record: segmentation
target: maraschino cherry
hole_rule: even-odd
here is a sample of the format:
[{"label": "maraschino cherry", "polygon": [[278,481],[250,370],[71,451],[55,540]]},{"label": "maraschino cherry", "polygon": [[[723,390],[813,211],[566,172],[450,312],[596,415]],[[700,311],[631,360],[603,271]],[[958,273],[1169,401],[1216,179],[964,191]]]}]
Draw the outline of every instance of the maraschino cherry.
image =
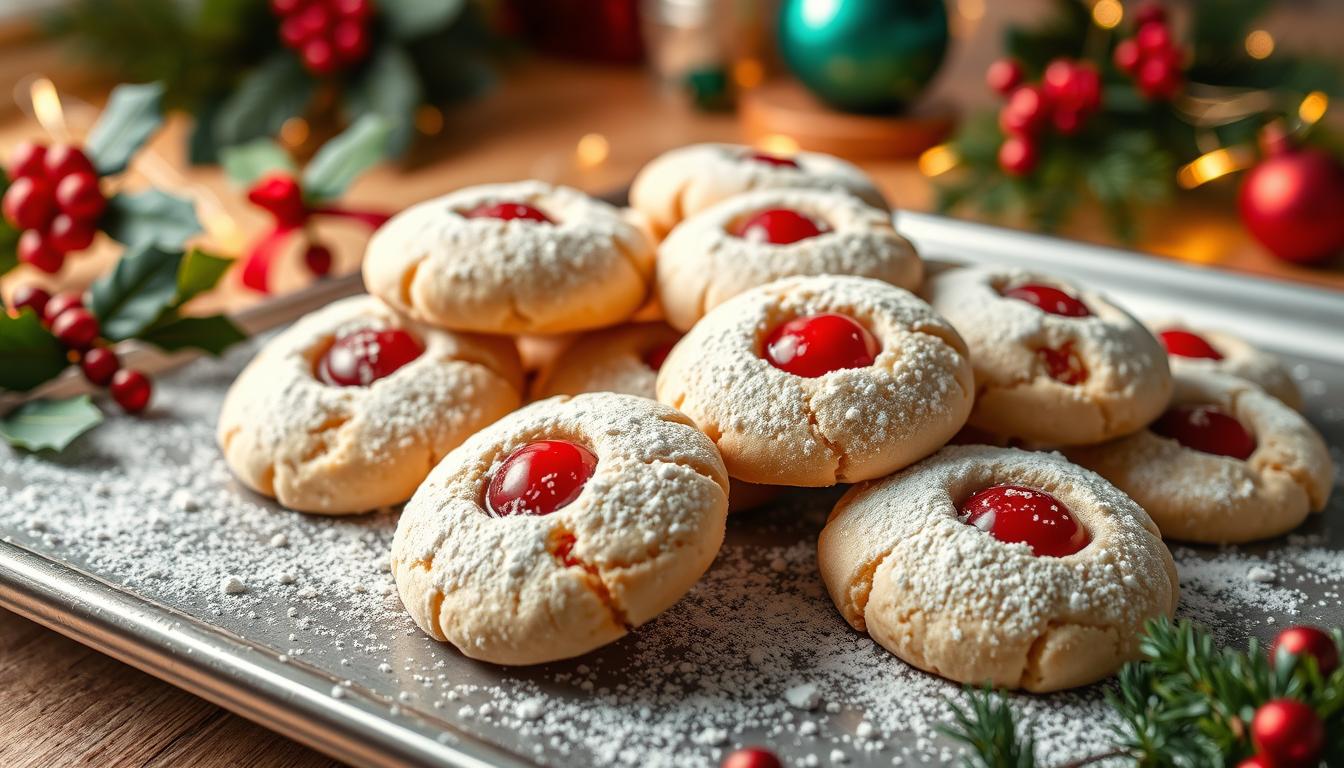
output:
[{"label": "maraschino cherry", "polygon": [[791,209],[778,208],[759,211],[739,223],[733,230],[733,234],[741,238],[755,242],[783,245],[814,237],[826,232],[829,228],[806,215]]},{"label": "maraschino cherry", "polygon": [[507,221],[514,220],[524,220],[550,224],[555,222],[539,209],[526,203],[516,202],[500,202],[489,204],[483,204],[467,211],[462,214],[465,218],[493,218]]},{"label": "maraschino cherry", "polygon": [[1087,530],[1077,522],[1065,505],[1048,493],[1021,485],[1004,484],[990,487],[976,493],[961,507],[959,520],[988,533],[996,539],[1006,543],[1026,543],[1036,556],[1064,557],[1082,550],[1091,540]]},{"label": "maraschino cherry", "polygon": [[1314,658],[1320,673],[1324,676],[1328,676],[1338,668],[1340,663],[1340,654],[1339,649],[1331,635],[1321,629],[1311,626],[1302,625],[1287,628],[1278,635],[1270,646],[1269,653],[1271,661],[1275,661],[1282,654],[1300,657],[1307,656]]},{"label": "maraschino cherry", "polygon": [[1083,383],[1087,380],[1088,374],[1087,368],[1073,347],[1072,342],[1066,342],[1059,348],[1044,347],[1037,350],[1037,355],[1044,365],[1052,378],[1066,385],[1078,385]]},{"label": "maraschino cherry", "polygon": [[1246,460],[1256,449],[1256,439],[1236,418],[1214,405],[1175,405],[1149,427],[1155,433],[1175,440],[1183,446],[1200,452]]},{"label": "maraschino cherry", "polygon": [[1159,338],[1169,355],[1181,357],[1219,360],[1223,359],[1223,355],[1203,337],[1188,331],[1174,329],[1162,331],[1158,334]]},{"label": "maraschino cherry", "polygon": [[1043,284],[1027,283],[1003,290],[1001,295],[1029,303],[1047,313],[1067,317],[1086,317],[1092,314],[1086,305],[1077,298],[1056,287]]},{"label": "maraschino cherry", "polygon": [[644,353],[643,360],[648,367],[655,371],[659,371],[670,353],[676,342],[667,342],[658,345],[650,349]]},{"label": "maraschino cherry", "polygon": [[519,515],[548,515],[574,502],[595,470],[598,458],[587,448],[566,440],[542,440],[527,444],[513,451],[503,462],[492,477],[486,496],[487,510],[496,517]]},{"label": "maraschino cherry", "polygon": [[792,319],[776,327],[766,339],[764,358],[774,366],[789,373],[806,378],[815,378],[836,370],[865,367],[872,364],[880,350],[880,345],[869,331],[853,319],[841,314],[827,313]]},{"label": "maraschino cherry", "polygon": [[750,160],[778,167],[800,168],[798,164],[794,159],[762,152],[756,152],[746,156]]},{"label": "maraschino cherry", "polygon": [[375,330],[365,329],[337,339],[320,359],[316,371],[317,378],[326,384],[334,386],[366,386],[389,375],[416,358],[424,351],[421,345],[410,333],[400,329]]}]

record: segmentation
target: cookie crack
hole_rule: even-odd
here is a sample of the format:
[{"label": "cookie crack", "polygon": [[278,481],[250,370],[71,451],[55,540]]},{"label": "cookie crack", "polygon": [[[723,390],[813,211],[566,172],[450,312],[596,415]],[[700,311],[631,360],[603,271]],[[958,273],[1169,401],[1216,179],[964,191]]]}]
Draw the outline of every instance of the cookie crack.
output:
[{"label": "cookie crack", "polygon": [[300,461],[306,463],[314,460],[328,452],[331,448],[331,442],[330,433],[338,430],[351,421],[351,416],[342,414],[327,417],[319,424],[306,430],[309,437],[317,439],[316,443],[312,445],[300,456]]},{"label": "cookie crack", "polygon": [[413,306],[411,296],[412,287],[419,270],[428,255],[422,255],[417,259],[411,263],[402,275],[399,287],[399,297],[403,305],[409,308]]},{"label": "cookie crack", "polygon": [[870,561],[863,566],[849,586],[848,592],[857,616],[863,623],[865,632],[867,623],[866,610],[872,590],[875,573],[894,552],[896,546],[892,545],[886,552]]},{"label": "cookie crack", "polygon": [[603,604],[616,624],[629,633],[634,629],[625,612],[607,585],[599,568],[575,555],[573,551],[577,543],[577,539],[573,532],[559,526],[553,533],[547,546],[550,552],[565,568],[578,568],[585,574],[584,581],[599,602]]},{"label": "cookie crack", "polygon": [[807,399],[805,408],[803,408],[809,428],[813,435],[835,458],[835,467],[833,471],[833,477],[839,483],[845,474],[846,457],[843,451],[824,432],[821,428],[812,405],[812,399],[815,393]]}]

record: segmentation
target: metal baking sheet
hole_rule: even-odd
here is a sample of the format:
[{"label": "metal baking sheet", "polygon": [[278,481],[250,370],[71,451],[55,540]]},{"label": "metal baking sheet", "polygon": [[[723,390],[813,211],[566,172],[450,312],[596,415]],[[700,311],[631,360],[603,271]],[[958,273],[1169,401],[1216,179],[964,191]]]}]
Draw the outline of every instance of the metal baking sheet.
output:
[{"label": "metal baking sheet", "polygon": [[[0,604],[353,765],[714,765],[737,744],[768,744],[792,765],[884,765],[948,761],[956,752],[931,729],[958,688],[912,670],[846,626],[824,598],[811,548],[835,492],[791,492],[771,507],[731,519],[724,551],[706,578],[680,604],[621,642],[570,662],[512,670],[474,662],[416,632],[397,604],[385,563],[396,511],[343,520],[288,513],[231,481],[214,447],[213,424],[220,399],[259,341],[217,360],[201,360],[159,378],[158,404],[145,420],[115,416],[61,456],[26,456],[0,448]],[[900,214],[897,224],[931,261],[1016,264],[1058,273],[1104,290],[1143,317],[1172,316],[1236,332],[1285,355],[1306,395],[1310,417],[1344,461],[1344,295],[1169,263],[1118,251],[925,215]],[[1286,622],[1343,625],[1344,494],[1337,488],[1328,511],[1288,538],[1247,548],[1176,548],[1184,595],[1180,613],[1209,624],[1224,642],[1271,636]],[[1068,727],[1105,718],[1099,685],[1073,694],[1013,699],[1038,728],[1049,764],[1096,749],[1103,729]],[[270,326],[360,287],[348,277],[272,303],[242,318],[253,329]]]}]

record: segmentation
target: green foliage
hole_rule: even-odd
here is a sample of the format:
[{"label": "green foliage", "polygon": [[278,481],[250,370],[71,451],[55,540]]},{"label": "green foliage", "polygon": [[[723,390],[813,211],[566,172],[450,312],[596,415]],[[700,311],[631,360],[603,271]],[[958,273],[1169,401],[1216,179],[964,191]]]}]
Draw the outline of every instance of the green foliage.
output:
[{"label": "green foliage", "polygon": [[221,164],[232,182],[241,188],[246,189],[265,176],[278,172],[284,172],[293,175],[296,169],[288,152],[270,138],[259,138],[245,144],[223,148],[219,154]]},{"label": "green foliage", "polygon": [[127,249],[112,270],[95,281],[89,288],[89,307],[99,320],[103,337],[113,341],[120,341],[131,337],[149,327],[172,304],[177,292],[177,272],[184,255],[179,251],[165,250],[151,243],[141,242]]},{"label": "green foliage", "polygon": [[75,439],[103,421],[102,413],[92,403],[88,394],[60,400],[36,400],[20,405],[0,419],[0,437],[13,446],[30,451],[48,450],[61,451]]},{"label": "green foliage", "polygon": [[305,196],[311,203],[338,199],[358,176],[380,161],[384,156],[390,132],[389,122],[375,115],[367,114],[358,119],[344,132],[325,143],[316,153],[302,173],[301,184]]},{"label": "green foliage", "polygon": [[120,193],[109,199],[107,208],[98,226],[116,240],[128,246],[144,242],[164,248],[181,248],[184,243],[202,230],[193,202],[153,188],[140,193]]},{"label": "green foliage", "polygon": [[[18,265],[17,252],[17,243],[21,233],[4,217],[0,215],[0,275],[3,275]],[[7,190],[10,184],[7,173],[0,167],[0,198]]]},{"label": "green foliage", "polygon": [[965,691],[968,701],[965,708],[948,701],[952,711],[954,726],[939,726],[939,731],[971,748],[971,754],[962,760],[963,768],[1031,768],[1035,765],[1033,740],[1030,734],[1020,738],[1012,708],[989,687],[979,690],[968,687]]},{"label": "green foliage", "polygon": [[181,316],[171,310],[151,326],[140,333],[137,338],[169,352],[190,348],[217,356],[233,345],[246,339],[246,335],[226,317],[219,315],[201,317]]},{"label": "green foliage", "polygon": [[104,110],[88,136],[84,150],[100,175],[113,175],[123,171],[134,154],[163,123],[162,98],[164,89],[162,83],[154,82],[141,85],[121,85],[113,89]]},{"label": "green foliage", "polygon": [[241,144],[260,138],[277,135],[284,122],[294,116],[304,114],[312,98],[316,84],[293,53],[286,50],[278,50],[244,75],[231,93],[221,100],[214,111],[211,128],[214,144],[220,148]]},{"label": "green foliage", "polygon": [[374,53],[360,78],[350,84],[346,100],[347,119],[353,122],[362,117],[380,116],[390,131],[384,143],[385,150],[391,154],[401,154],[410,144],[414,136],[414,118],[416,108],[424,99],[421,80],[411,57],[403,47],[388,44]]},{"label": "green foliage", "polygon": [[32,311],[26,310],[15,316],[0,311],[0,360],[5,361],[0,367],[0,390],[28,391],[58,375],[68,364],[66,350]]}]

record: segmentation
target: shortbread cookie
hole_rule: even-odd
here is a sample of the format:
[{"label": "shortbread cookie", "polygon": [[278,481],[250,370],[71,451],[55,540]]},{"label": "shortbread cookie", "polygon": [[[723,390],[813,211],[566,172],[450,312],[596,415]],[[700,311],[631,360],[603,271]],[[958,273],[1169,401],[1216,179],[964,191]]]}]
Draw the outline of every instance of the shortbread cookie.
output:
[{"label": "shortbread cookie", "polygon": [[666,152],[647,164],[634,179],[629,194],[631,206],[646,215],[657,232],[666,233],[682,220],[726,199],[751,190],[790,188],[837,190],[848,193],[877,208],[888,209],[888,204],[866,174],[849,162],[822,153],[802,152],[786,157],[761,152],[746,146],[706,143],[687,146]]},{"label": "shortbread cookie", "polygon": [[908,291],[872,279],[842,275],[787,278],[746,292],[715,308],[672,349],[657,378],[657,399],[684,412],[717,443],[732,477],[756,483],[802,486],[824,486],[882,476],[936,451],[961,428],[971,407],[973,378],[964,343],[952,327]]},{"label": "shortbread cookie", "polygon": [[911,244],[894,230],[890,214],[843,192],[809,189],[768,189],[740,195],[719,203],[680,222],[658,248],[656,288],[669,324],[686,331],[709,310],[743,291],[789,276],[832,274],[870,277],[915,291],[923,279],[922,263]]},{"label": "shortbread cookie", "polygon": [[1164,349],[1142,324],[1103,296],[1042,275],[1009,268],[981,267],[946,271],[931,278],[926,288],[931,305],[965,337],[975,369],[976,397],[969,424],[1004,440],[1044,446],[1092,444],[1136,431],[1163,411],[1171,393],[1171,381]]},{"label": "shortbread cookie", "polygon": [[555,395],[605,391],[655,398],[655,383],[658,370],[681,334],[662,323],[644,323],[627,325],[586,334],[576,340],[539,371],[532,388],[532,399],[541,399]]},{"label": "shortbread cookie", "polygon": [[1302,405],[1301,394],[1285,366],[1277,356],[1253,346],[1239,337],[1223,332],[1192,328],[1181,323],[1169,320],[1149,325],[1167,350],[1169,366],[1174,374],[1190,371],[1228,374],[1250,381],[1291,407],[1300,411]]},{"label": "shortbread cookie", "polygon": [[1225,375],[1187,371],[1177,374],[1172,406],[1149,428],[1107,444],[1071,450],[1068,455],[1074,460],[1099,472],[1133,497],[1152,517],[1167,539],[1207,543],[1239,543],[1274,537],[1296,528],[1310,512],[1323,510],[1332,487],[1334,468],[1324,440],[1300,414],[1243,379]]},{"label": "shortbread cookie", "polygon": [[417,319],[446,328],[493,333],[555,333],[601,327],[624,321],[647,301],[654,264],[653,240],[639,216],[592,198],[575,189],[532,181],[471,187],[413,206],[397,215],[372,236],[362,270],[368,291]]},{"label": "shortbread cookie", "polygon": [[525,407],[470,438],[440,463],[404,509],[392,545],[392,568],[402,600],[418,626],[436,639],[450,642],[469,657],[501,664],[533,664],[577,656],[615,640],[675,604],[711,564],[725,536],[727,478],[716,448],[680,413],[648,399],[608,393],[551,398]]},{"label": "shortbread cookie", "polygon": [[820,573],[838,610],[850,624],[914,667],[966,684],[1045,692],[1083,685],[1107,677],[1135,655],[1145,621],[1172,614],[1179,595],[1174,561],[1144,510],[1102,478],[1055,455],[981,446],[953,446],[891,477],[855,486],[837,504],[817,543]]},{"label": "shortbread cookie", "polygon": [[402,317],[374,297],[362,296],[342,300],[307,316],[269,342],[235,380],[224,401],[218,423],[218,439],[228,464],[242,483],[294,510],[327,514],[356,513],[407,500],[435,463],[470,435],[519,406],[522,376],[516,353],[508,340],[443,331]]}]

